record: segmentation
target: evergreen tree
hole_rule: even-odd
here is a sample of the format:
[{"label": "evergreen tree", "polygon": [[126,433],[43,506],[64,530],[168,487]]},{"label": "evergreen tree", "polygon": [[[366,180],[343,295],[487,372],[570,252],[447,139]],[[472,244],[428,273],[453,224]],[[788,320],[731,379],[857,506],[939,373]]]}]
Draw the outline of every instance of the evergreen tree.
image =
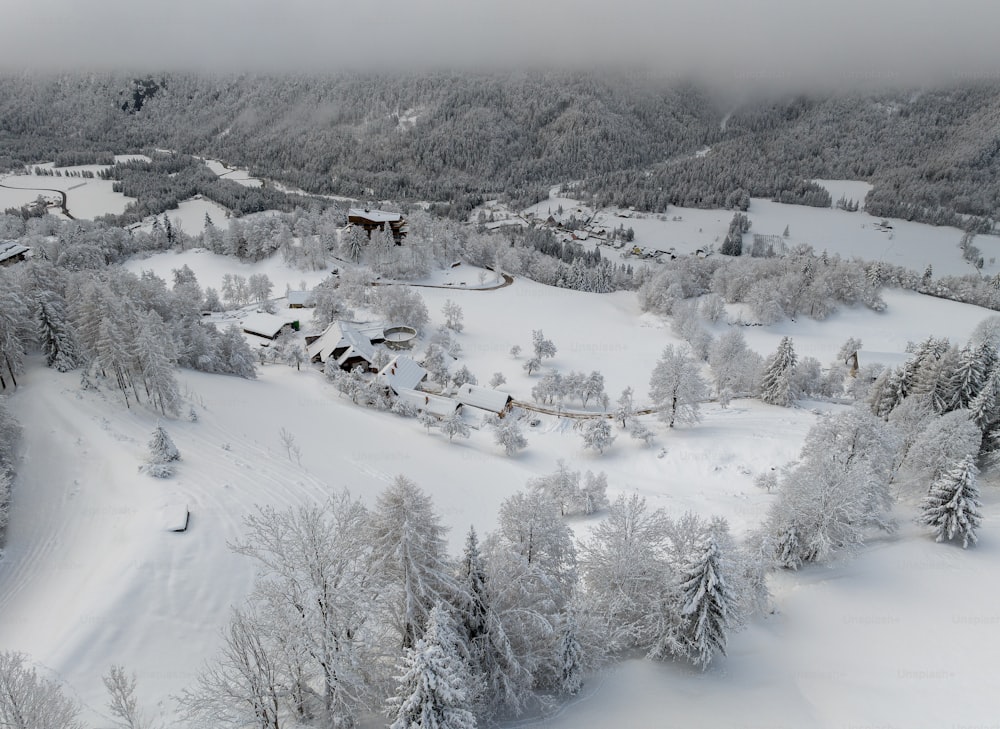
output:
[{"label": "evergreen tree", "polygon": [[786,336],[782,338],[776,351],[766,360],[761,377],[760,388],[761,392],[760,397],[763,402],[787,407],[794,401],[795,395],[792,388],[793,376],[797,362],[791,338]]},{"label": "evergreen tree", "polygon": [[936,541],[961,539],[963,548],[977,542],[976,530],[980,527],[982,517],[977,478],[978,471],[972,455],[967,455],[934,482],[928,494],[921,502],[920,522],[933,527]]},{"label": "evergreen tree", "polygon": [[39,328],[39,340],[48,365],[62,372],[67,372],[81,365],[83,361],[82,354],[69,324],[61,297],[51,291],[41,290],[36,293],[36,309]]},{"label": "evergreen tree", "polygon": [[162,426],[157,426],[153,433],[148,445],[148,462],[152,464],[164,464],[180,460],[180,455],[179,451],[166,431]]},{"label": "evergreen tree", "polygon": [[557,651],[560,661],[560,670],[558,687],[561,692],[573,695],[577,694],[583,686],[584,656],[583,648],[580,643],[577,636],[577,624],[572,612],[566,612],[563,617],[561,624]]},{"label": "evergreen tree", "polygon": [[468,669],[454,650],[456,635],[447,614],[439,603],[430,611],[426,633],[412,648],[406,651],[396,695],[389,700],[389,712],[394,719],[389,729],[476,729],[475,715],[467,708],[470,697],[466,678]]},{"label": "evergreen tree", "polygon": [[703,669],[707,667],[716,651],[725,655],[731,618],[736,609],[735,600],[725,576],[721,570],[721,561],[719,548],[713,536],[705,535],[684,565],[680,577],[680,590],[682,603],[681,614],[684,620],[681,631],[681,639],[690,658]]}]

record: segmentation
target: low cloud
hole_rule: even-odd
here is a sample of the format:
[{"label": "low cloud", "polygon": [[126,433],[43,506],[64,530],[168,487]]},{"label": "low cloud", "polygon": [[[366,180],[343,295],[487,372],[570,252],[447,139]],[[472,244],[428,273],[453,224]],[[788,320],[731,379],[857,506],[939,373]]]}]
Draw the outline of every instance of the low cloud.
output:
[{"label": "low cloud", "polygon": [[509,0],[503,3],[448,0],[391,0],[335,4],[294,0],[177,0],[168,4],[117,0],[47,0],[41,4],[9,0],[0,27],[0,67],[9,70],[186,70],[216,72],[319,72],[343,70],[504,69],[538,66],[597,68],[639,66],[680,77],[696,76],[726,86],[808,86],[909,85],[955,80],[1000,80],[1000,46],[992,36],[1000,21],[999,7],[977,0],[932,3],[925,0],[846,0],[818,3],[800,0],[708,0],[667,5],[635,0]]}]

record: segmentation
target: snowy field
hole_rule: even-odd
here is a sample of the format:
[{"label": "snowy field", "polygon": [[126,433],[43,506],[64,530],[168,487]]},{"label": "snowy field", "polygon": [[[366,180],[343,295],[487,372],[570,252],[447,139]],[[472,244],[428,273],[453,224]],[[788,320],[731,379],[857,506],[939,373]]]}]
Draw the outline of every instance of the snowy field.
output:
[{"label": "snowy field", "polygon": [[[817,252],[825,251],[846,258],[856,257],[907,267],[922,273],[930,264],[936,276],[976,273],[971,264],[963,259],[958,245],[964,233],[958,228],[888,219],[889,227],[882,227],[883,220],[861,211],[851,213],[834,208],[818,208],[784,204],[753,198],[747,212],[752,228],[744,237],[744,246],[750,246],[754,234],[780,237],[789,247],[807,243]],[[631,245],[688,255],[699,250],[720,249],[734,213],[728,210],[687,208],[671,206],[662,214],[639,213],[633,210],[608,209],[594,210],[565,195],[557,186],[550,191],[550,198],[521,211],[525,217],[545,220],[550,214],[558,220],[567,220],[571,215],[582,221],[589,221],[589,228],[611,230],[622,226],[634,229],[635,239]],[[983,276],[993,276],[1000,271],[1000,236],[978,235],[974,240],[984,259]],[[843,195],[862,204],[870,184],[857,181],[815,180],[831,193],[834,203]],[[616,261],[617,252],[607,250],[605,255]],[[625,261],[637,260],[626,256]]]},{"label": "snowy field", "polygon": [[[700,425],[668,431],[647,417],[658,438],[650,448],[622,435],[603,457],[584,451],[573,421],[544,415],[526,431],[529,447],[515,458],[504,457],[485,430],[455,444],[411,420],[355,407],[313,370],[266,365],[255,382],[185,371],[178,376],[200,420],[173,419],[166,423],[183,456],[177,476],[163,482],[138,473],[150,432],[161,419],[145,408],[125,409],[111,393],[80,392],[78,374],[57,374],[35,359],[7,403],[26,431],[19,482],[34,486],[16,491],[5,557],[0,570],[0,647],[25,651],[66,681],[99,726],[105,700],[99,675],[114,661],[138,672],[140,700],[165,719],[173,717],[173,699],[218,646],[218,631],[250,589],[253,577],[249,561],[231,554],[226,544],[242,535],[241,518],[258,504],[286,505],[315,501],[334,489],[348,488],[369,503],[398,474],[406,474],[433,496],[456,552],[470,523],[482,533],[492,530],[500,502],[564,457],[575,469],[607,472],[610,495],[638,492],[676,517],[685,511],[728,517],[737,536],[758,525],[774,497],[752,484],[754,475],[794,459],[821,403],[786,409],[738,399],[725,410],[709,402]],[[914,504],[899,505],[900,532],[832,563],[772,577],[775,611],[731,638],[729,656],[702,673],[680,664],[627,660],[591,678],[583,694],[550,719],[518,721],[518,726],[603,728],[624,723],[634,726],[940,727],[946,719],[971,726],[995,720],[986,691],[1000,682],[996,654],[1000,585],[983,577],[994,572],[1000,548],[1000,493],[987,485],[980,546],[967,551],[935,543],[909,520]],[[442,322],[441,306],[450,298],[464,309],[463,360],[482,383],[502,371],[515,398],[527,400],[539,376],[527,377],[509,347],[530,348],[531,330],[541,328],[559,349],[547,367],[603,372],[612,400],[626,386],[634,386],[640,406],[647,402],[649,374],[665,344],[678,343],[666,321],[640,311],[634,294],[592,295],[519,280],[497,291],[420,288],[435,326]],[[886,312],[845,309],[824,322],[801,321],[744,329],[750,346],[768,355],[783,335],[794,336],[797,352],[829,363],[842,342],[853,335],[887,356],[930,334],[962,341],[990,311],[904,292],[888,291]],[[170,281],[171,270],[187,264],[203,286],[220,287],[224,273],[267,273],[280,297],[286,287],[313,286],[328,272],[303,273],[286,268],[277,257],[250,266],[198,249],[128,262],[131,271],[152,270]],[[289,460],[278,437],[284,427],[301,448],[301,463]],[[185,506],[192,512],[188,533],[167,532],[169,521]],[[437,273],[428,284],[458,283],[477,269]],[[571,525],[583,536],[595,520],[578,518]]]}]

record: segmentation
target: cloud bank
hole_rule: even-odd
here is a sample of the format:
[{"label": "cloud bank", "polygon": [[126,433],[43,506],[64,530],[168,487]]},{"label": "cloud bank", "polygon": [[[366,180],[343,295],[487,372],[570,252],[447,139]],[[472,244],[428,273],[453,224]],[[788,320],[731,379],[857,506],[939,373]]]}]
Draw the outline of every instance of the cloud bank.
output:
[{"label": "cloud bank", "polygon": [[886,0],[707,0],[669,4],[635,0],[511,0],[487,3],[480,0],[381,0],[327,3],[303,0],[176,0],[167,3],[138,0],[48,0],[42,1],[6,0],[0,20],[0,68],[7,70],[188,70],[204,72],[320,72],[344,70],[504,69],[544,66],[594,68],[638,66],[681,77],[695,76],[725,85],[898,85],[973,79],[1000,80],[1000,46],[994,38],[1000,19],[1000,6],[980,0],[942,2]]}]

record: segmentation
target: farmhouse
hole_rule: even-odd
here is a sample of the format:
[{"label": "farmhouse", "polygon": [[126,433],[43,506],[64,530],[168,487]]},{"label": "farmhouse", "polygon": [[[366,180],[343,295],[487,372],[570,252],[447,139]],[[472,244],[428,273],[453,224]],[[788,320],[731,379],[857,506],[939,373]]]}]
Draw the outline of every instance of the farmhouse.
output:
[{"label": "farmhouse", "polygon": [[375,354],[375,345],[384,342],[384,324],[363,324],[348,322],[333,322],[319,337],[306,337],[307,355],[310,362],[319,362],[325,364],[332,359],[341,369],[350,370],[359,364],[367,370],[371,369]]},{"label": "farmhouse", "polygon": [[278,336],[285,327],[292,327],[291,323],[281,318],[271,314],[258,312],[250,315],[243,320],[242,325],[242,330],[246,333],[273,340]]},{"label": "farmhouse", "polygon": [[465,384],[460,387],[455,395],[456,400],[465,406],[501,416],[505,414],[510,410],[513,399],[508,393],[471,384]]},{"label": "farmhouse", "polygon": [[25,260],[30,250],[27,246],[22,245],[12,241],[0,242],[0,266],[8,266]]},{"label": "farmhouse", "polygon": [[383,231],[388,223],[397,245],[399,245],[408,232],[407,223],[400,213],[390,212],[365,208],[350,208],[348,214],[348,222],[362,227],[370,239],[372,231],[377,229]]},{"label": "farmhouse", "polygon": [[311,301],[312,291],[296,291],[289,291],[287,295],[288,308],[303,308],[315,304]]}]

